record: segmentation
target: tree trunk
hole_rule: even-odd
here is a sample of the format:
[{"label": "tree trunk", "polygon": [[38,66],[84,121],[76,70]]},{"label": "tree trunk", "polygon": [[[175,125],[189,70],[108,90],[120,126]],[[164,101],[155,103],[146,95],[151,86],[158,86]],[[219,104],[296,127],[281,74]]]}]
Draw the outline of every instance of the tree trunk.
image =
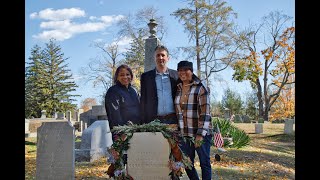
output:
[{"label": "tree trunk", "polygon": [[262,90],[261,85],[259,79],[256,80],[257,91],[257,95],[258,101],[259,111],[258,118],[263,118],[264,114],[263,103],[262,94]]}]

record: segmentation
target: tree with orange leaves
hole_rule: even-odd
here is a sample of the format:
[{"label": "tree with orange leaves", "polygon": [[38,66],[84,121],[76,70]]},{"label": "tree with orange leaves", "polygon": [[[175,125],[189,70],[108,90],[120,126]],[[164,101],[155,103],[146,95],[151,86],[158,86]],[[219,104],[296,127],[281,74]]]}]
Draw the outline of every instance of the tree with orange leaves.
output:
[{"label": "tree with orange leaves", "polygon": [[[271,108],[270,113],[269,120],[271,121],[279,119],[292,118],[294,117],[295,113],[295,87],[293,86],[282,90],[280,93],[280,95]],[[294,79],[294,75],[293,77],[289,77]]]},{"label": "tree with orange leaves", "polygon": [[[242,56],[240,56],[236,63],[232,66],[235,71],[232,78],[240,82],[246,80],[250,81],[251,86],[257,91],[257,96],[259,104],[259,117],[263,118],[267,122],[269,118],[269,112],[271,108],[280,96],[282,91],[290,86],[294,85],[295,81],[294,77],[295,71],[295,27],[291,26],[286,26],[291,18],[277,11],[271,13],[263,18],[263,23],[258,28],[253,30],[251,29],[238,33],[237,41],[241,44]],[[259,40],[259,33],[262,33],[263,38]],[[260,53],[258,48],[262,47]],[[266,31],[261,31],[265,29]]]},{"label": "tree with orange leaves", "polygon": [[92,107],[92,106],[97,105],[96,99],[94,98],[87,98],[81,101],[81,105],[80,109],[81,107],[84,111],[85,112],[93,108]]}]

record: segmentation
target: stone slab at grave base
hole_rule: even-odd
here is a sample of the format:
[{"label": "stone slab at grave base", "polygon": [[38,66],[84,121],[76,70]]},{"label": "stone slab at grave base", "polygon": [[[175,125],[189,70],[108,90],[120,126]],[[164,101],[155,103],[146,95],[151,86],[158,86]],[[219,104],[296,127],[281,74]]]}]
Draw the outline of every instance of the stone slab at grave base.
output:
[{"label": "stone slab at grave base", "polygon": [[139,133],[134,133],[132,138],[130,141],[130,147],[127,152],[128,156],[128,162],[127,166],[128,174],[134,178],[132,179],[143,180],[169,180],[170,178],[169,174],[170,172],[168,165],[170,150],[169,144],[166,138],[164,138],[161,132],[151,133],[153,132],[137,132]]}]

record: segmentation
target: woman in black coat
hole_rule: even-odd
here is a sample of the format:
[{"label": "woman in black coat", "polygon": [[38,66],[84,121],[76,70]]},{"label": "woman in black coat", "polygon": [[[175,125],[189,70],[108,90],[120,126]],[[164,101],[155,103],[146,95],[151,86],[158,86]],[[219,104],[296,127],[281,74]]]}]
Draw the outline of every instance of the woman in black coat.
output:
[{"label": "woman in black coat", "polygon": [[110,129],[113,129],[114,126],[127,124],[129,120],[134,124],[140,124],[140,114],[139,95],[136,90],[131,84],[133,78],[133,74],[131,68],[126,65],[120,65],[116,70],[114,79],[115,85],[109,88],[106,94],[105,99],[105,108],[107,113]]}]

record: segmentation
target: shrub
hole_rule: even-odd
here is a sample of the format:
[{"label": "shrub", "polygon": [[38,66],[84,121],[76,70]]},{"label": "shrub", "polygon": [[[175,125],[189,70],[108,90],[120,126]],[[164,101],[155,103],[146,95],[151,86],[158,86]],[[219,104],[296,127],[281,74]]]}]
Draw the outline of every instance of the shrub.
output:
[{"label": "shrub", "polygon": [[218,124],[222,137],[231,137],[232,139],[232,143],[229,141],[224,141],[224,147],[237,148],[239,148],[238,149],[248,145],[250,141],[250,140],[249,136],[244,132],[246,131],[241,130],[232,124],[231,123],[230,121],[223,119],[216,118],[212,118],[212,123],[215,128]]}]

